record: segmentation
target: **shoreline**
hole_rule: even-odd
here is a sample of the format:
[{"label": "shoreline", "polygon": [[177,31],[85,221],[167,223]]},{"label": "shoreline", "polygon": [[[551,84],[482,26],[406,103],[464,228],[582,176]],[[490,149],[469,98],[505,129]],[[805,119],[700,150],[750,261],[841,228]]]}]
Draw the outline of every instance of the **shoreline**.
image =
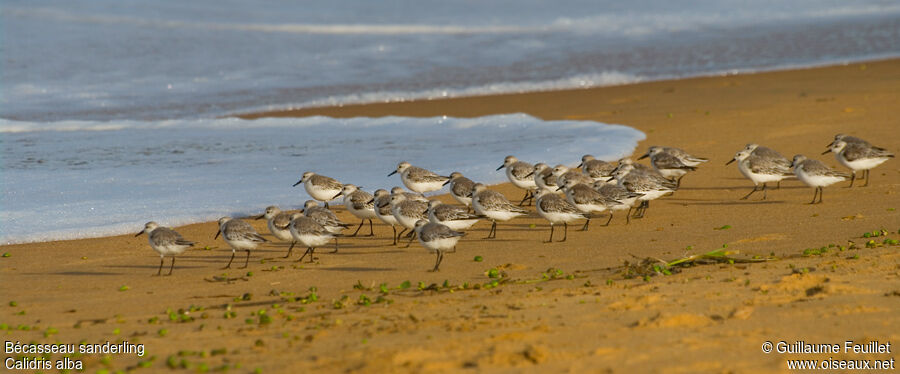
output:
[{"label": "shoreline", "polygon": [[724,78],[734,76],[741,76],[840,67],[851,65],[858,65],[884,63],[895,61],[900,61],[900,55],[892,55],[888,54],[849,60],[817,63],[813,64],[791,64],[768,68],[760,68],[734,69],[726,71],[718,71],[681,76],[664,76],[650,79],[618,84],[599,85],[583,87],[575,87],[540,89],[528,91],[515,91],[453,96],[441,97],[419,97],[371,101],[336,103],[329,105],[311,105],[299,104],[295,107],[287,104],[285,108],[261,109],[234,112],[215,118],[230,118],[253,119],[271,117],[297,117],[296,112],[327,110],[348,107],[388,105],[406,103],[417,103],[448,100],[488,98],[497,96],[522,95],[545,93],[558,93],[572,91],[593,90],[625,86],[665,82],[674,82],[688,80],[710,78]]},{"label": "shoreline", "polygon": [[[900,192],[900,164],[894,159],[873,170],[870,187],[845,188],[846,182],[825,188],[824,204],[807,205],[814,191],[793,179],[768,192],[768,200],[738,200],[753,187],[728,160],[749,141],[772,147],[788,157],[800,152],[844,171],[832,155],[819,155],[837,132],[860,136],[895,153],[900,149],[893,104],[897,103],[900,59],[881,62],[734,76],[698,78],[589,89],[313,109],[258,114],[268,116],[472,116],[519,111],[543,119],[583,119],[626,124],[648,135],[635,152],[640,155],[650,145],[676,146],[711,160],[686,177],[676,194],[654,201],[644,219],[614,218],[608,228],[600,216],[587,232],[568,230],[568,242],[543,244],[549,231],[548,223],[535,215],[498,224],[497,240],[484,240],[491,223],[480,221],[442,262],[440,273],[427,272],[436,260],[416,243],[408,248],[389,246],[391,228],[376,223],[374,237],[342,238],[340,253],[324,248],[312,265],[282,258],[289,243],[272,243],[252,253],[248,269],[221,269],[232,253],[221,239],[213,240],[217,225],[209,221],[176,228],[197,246],[178,257],[172,277],[154,277],[160,260],[143,237],[122,236],[1,246],[12,256],[0,258],[4,314],[0,319],[10,340],[62,343],[120,341],[145,343],[148,356],[81,357],[89,371],[134,367],[221,368],[269,372],[323,370],[327,372],[456,372],[461,370],[659,372],[784,372],[787,359],[828,359],[822,355],[761,353],[762,342],[799,341],[818,343],[900,341],[899,247],[887,241],[900,239],[897,197]],[[626,277],[632,264],[710,252],[725,246],[739,260],[674,268],[671,275],[657,273]],[[850,354],[833,357],[840,359],[890,359],[897,354]],[[522,192],[507,183],[492,187],[514,200]],[[337,215],[352,226],[359,222],[340,208]],[[247,221],[270,239],[263,221]],[[875,229],[885,229],[887,235],[863,238]]]}]

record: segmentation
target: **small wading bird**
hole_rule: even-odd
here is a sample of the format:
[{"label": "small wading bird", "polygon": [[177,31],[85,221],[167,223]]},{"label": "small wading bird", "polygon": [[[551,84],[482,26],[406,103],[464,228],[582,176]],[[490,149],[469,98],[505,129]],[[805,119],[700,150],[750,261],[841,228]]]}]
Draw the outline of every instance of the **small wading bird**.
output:
[{"label": "small wading bird", "polygon": [[344,229],[350,226],[344,223],[330,210],[320,206],[313,200],[307,200],[304,204],[304,208],[300,211],[305,216],[311,218],[321,225],[327,230],[334,235],[334,243],[335,249],[332,253],[338,253],[338,242],[337,237],[342,231]]},{"label": "small wading bird", "polygon": [[[414,229],[417,235],[419,241],[430,253],[436,253],[436,262],[434,268],[430,271],[435,272],[439,271],[439,266],[442,261],[444,253],[455,253],[455,248],[459,240],[465,233],[452,230],[447,226],[437,223],[427,221],[423,219],[416,222]],[[448,252],[451,248],[453,250]]]},{"label": "small wading bird", "polygon": [[165,256],[168,255],[172,256],[172,260],[169,271],[167,275],[171,275],[174,268],[175,256],[182,253],[188,248],[196,243],[183,239],[181,235],[175,231],[167,227],[160,226],[155,222],[152,221],[145,224],[145,228],[134,236],[136,237],[146,233],[148,237],[149,244],[153,250],[160,254],[160,263],[158,271],[156,275],[161,275],[161,271],[163,266]]},{"label": "small wading bird", "polygon": [[645,158],[650,157],[651,165],[662,175],[667,178],[676,180],[676,187],[680,187],[681,179],[690,171],[695,171],[697,166],[702,163],[708,161],[707,159],[695,157],[678,148],[668,147],[650,146],[646,154],[638,158],[639,160]]},{"label": "small wading bird", "polygon": [[458,172],[454,172],[450,174],[450,179],[443,185],[450,184],[450,193],[453,198],[467,208],[471,208],[471,197],[470,197],[472,189],[475,183]]},{"label": "small wading bird", "polygon": [[451,177],[441,176],[428,170],[414,166],[407,162],[401,162],[394,171],[387,175],[390,177],[395,174],[400,173],[402,183],[410,190],[422,194],[426,192],[430,192],[440,190]]},{"label": "small wading bird", "polygon": [[372,219],[377,217],[375,211],[374,196],[367,192],[360,190],[357,186],[350,184],[346,184],[338,196],[343,195],[344,197],[343,203],[349,212],[361,220],[360,224],[351,236],[356,236],[359,231],[367,219],[369,222],[370,234],[366,236],[374,236]]},{"label": "small wading bird", "polygon": [[519,205],[521,207],[527,200],[533,200],[533,192],[536,186],[533,176],[533,165],[523,161],[520,161],[515,157],[511,155],[506,157],[503,164],[496,169],[498,171],[505,168],[505,174],[512,184],[517,187],[525,190],[525,194]]},{"label": "small wading bird", "polygon": [[284,258],[290,257],[293,246],[293,239],[290,232],[291,213],[283,212],[275,205],[267,207],[264,214],[256,218],[257,220],[265,218],[267,219],[267,226],[270,232],[279,240],[292,242],[292,244],[287,254]]},{"label": "small wading bird", "polygon": [[337,194],[341,192],[343,185],[336,180],[326,176],[316,174],[308,171],[303,174],[300,180],[292,186],[296,186],[302,183],[307,193],[316,200],[324,202],[325,208],[328,208],[328,202],[334,199]]},{"label": "small wading bird", "polygon": [[[889,159],[895,157],[894,154],[883,148],[873,146],[860,139],[842,135],[842,139],[837,139],[829,145],[829,149],[822,153],[823,155],[831,152],[835,153],[835,158],[843,165],[851,170],[851,182],[849,187],[852,187],[856,177],[856,172],[862,170],[865,181],[864,187],[868,186],[869,180],[870,170],[885,162]],[[846,139],[858,139],[849,143]]]},{"label": "small wading bird", "polygon": [[314,219],[304,216],[300,213],[296,213],[291,216],[290,232],[294,240],[291,247],[291,250],[295,243],[299,243],[307,248],[306,252],[296,262],[301,262],[308,254],[310,257],[309,263],[315,262],[314,254],[315,248],[320,247],[328,243],[335,235],[325,227],[320,224]]},{"label": "small wading bird", "polygon": [[497,225],[497,221],[506,221],[519,216],[525,215],[527,211],[511,203],[499,192],[488,190],[486,186],[480,183],[476,183],[473,188],[472,195],[473,208],[477,214],[491,219],[492,223],[491,229],[488,235],[485,239],[491,239],[496,238]]},{"label": "small wading bird", "polygon": [[822,203],[823,188],[827,186],[844,180],[848,178],[849,174],[832,170],[820,161],[812,159],[808,159],[802,155],[795,155],[793,159],[792,167],[796,175],[803,183],[815,188],[814,198],[809,204],[816,204],[816,195],[818,195],[818,203]]},{"label": "small wading bird", "polygon": [[232,256],[228,263],[223,269],[230,268],[235,256],[236,250],[243,250],[247,252],[245,264],[242,268],[247,268],[249,261],[250,251],[254,249],[260,244],[269,241],[259,235],[256,231],[250,224],[239,219],[234,219],[230,217],[223,217],[218,220],[219,227],[219,231],[215,234],[214,239],[218,238],[220,234],[226,242],[232,249]]},{"label": "small wading bird", "polygon": [[[741,200],[748,199],[754,192],[761,191],[764,193],[762,200],[766,200],[767,196],[766,189],[769,182],[778,182],[793,175],[790,162],[775,151],[768,148],[750,144],[747,148],[743,149],[735,154],[734,158],[726,163],[726,166],[736,161],[738,169],[743,175],[754,183],[754,188],[746,195],[741,198]],[[762,188],[758,188],[761,182]]]},{"label": "small wading bird", "polygon": [[543,243],[550,243],[553,241],[554,225],[560,223],[564,223],[564,236],[560,242],[567,241],[567,224],[575,220],[588,218],[583,213],[564,198],[552,192],[542,189],[537,192],[535,203],[538,214],[550,223],[550,238]]}]

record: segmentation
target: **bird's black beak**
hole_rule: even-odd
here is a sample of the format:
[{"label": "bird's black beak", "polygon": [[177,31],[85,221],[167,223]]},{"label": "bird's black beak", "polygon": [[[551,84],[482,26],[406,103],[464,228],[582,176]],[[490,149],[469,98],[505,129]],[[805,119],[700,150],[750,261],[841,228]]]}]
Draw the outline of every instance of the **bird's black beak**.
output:
[{"label": "bird's black beak", "polygon": [[645,153],[645,154],[638,158],[638,160],[639,160],[649,157],[649,153]]},{"label": "bird's black beak", "polygon": [[504,168],[506,166],[505,164],[500,166],[496,169],[498,171]]},{"label": "bird's black beak", "polygon": [[615,177],[610,177],[610,178],[605,181],[608,182],[609,182],[615,179]]},{"label": "bird's black beak", "polygon": [[559,191],[563,189],[565,187],[563,186],[557,186],[559,187],[555,190],[558,191]]},{"label": "bird's black beak", "polygon": [[142,231],[134,235],[134,237],[137,237],[143,234],[144,232]]},{"label": "bird's black beak", "polygon": [[735,160],[736,159],[732,159],[725,164],[726,165],[728,165],[734,162]]},{"label": "bird's black beak", "polygon": [[254,218],[256,219],[254,220],[258,220],[261,219],[265,217],[265,214],[263,214]]},{"label": "bird's black beak", "polygon": [[217,231],[214,237],[214,240],[217,239],[221,232],[221,230],[220,230],[218,231]]},{"label": "bird's black beak", "polygon": [[442,186],[446,186],[448,184],[452,182],[452,179],[449,179],[443,183]]},{"label": "bird's black beak", "polygon": [[831,152],[831,149],[830,148],[828,149],[821,154],[824,155]]},{"label": "bird's black beak", "polygon": [[583,161],[582,163],[579,163],[577,167],[576,165],[576,168],[580,168],[584,165]]},{"label": "bird's black beak", "polygon": [[301,180],[297,182],[294,184],[293,183],[293,187],[295,187],[303,182],[302,179]]},{"label": "bird's black beak", "polygon": [[389,177],[397,173],[397,171],[395,170],[393,171],[387,175]]},{"label": "bird's black beak", "polygon": [[375,199],[373,198],[366,202],[366,205],[371,204],[375,202]]},{"label": "bird's black beak", "polygon": [[526,178],[530,177],[534,175],[534,171],[531,171],[530,173],[525,176],[525,178]]},{"label": "bird's black beak", "polygon": [[340,192],[338,193],[332,197],[332,200],[342,195],[343,193],[344,192]]}]

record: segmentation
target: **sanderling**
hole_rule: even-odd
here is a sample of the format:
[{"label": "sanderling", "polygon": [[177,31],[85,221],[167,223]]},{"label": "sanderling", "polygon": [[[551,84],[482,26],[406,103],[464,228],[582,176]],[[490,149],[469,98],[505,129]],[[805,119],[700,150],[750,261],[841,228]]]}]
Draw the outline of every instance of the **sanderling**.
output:
[{"label": "sanderling", "polygon": [[849,174],[833,170],[820,161],[806,158],[805,156],[799,154],[794,156],[791,166],[798,179],[809,186],[816,189],[813,200],[810,204],[815,204],[817,194],[819,199],[818,203],[822,203],[823,188],[830,185],[844,180],[850,176]]},{"label": "sanderling", "polygon": [[792,176],[790,162],[775,151],[768,148],[751,144],[746,148],[736,153],[733,159],[727,162],[726,165],[736,161],[739,170],[743,175],[754,183],[754,189],[749,193],[740,199],[742,200],[746,199],[759,190],[759,183],[763,185],[761,190],[764,194],[763,200],[767,198],[766,183],[771,182],[779,182],[784,179]]},{"label": "sanderling", "polygon": [[392,237],[393,241],[392,245],[397,245],[397,236],[396,225],[399,224],[397,220],[393,215],[391,209],[391,195],[387,190],[381,189],[377,189],[374,194],[373,202],[375,206],[375,213],[377,217],[385,223],[391,226],[393,232]]},{"label": "sanderling", "polygon": [[312,172],[305,172],[299,181],[294,184],[293,186],[303,183],[306,191],[313,199],[324,202],[326,209],[328,206],[328,202],[334,199],[341,190],[343,185],[333,178],[316,174]]},{"label": "sanderling", "polygon": [[388,174],[388,177],[400,172],[402,183],[409,189],[415,192],[422,193],[440,190],[446,181],[451,178],[442,176],[425,169],[413,166],[407,162],[400,162],[395,170]]},{"label": "sanderling", "polygon": [[557,187],[556,181],[557,177],[553,175],[553,170],[546,163],[538,163],[534,165],[532,178],[533,176],[537,188],[541,190],[556,191]]},{"label": "sanderling", "polygon": [[[431,272],[438,272],[444,253],[450,253],[456,252],[455,247],[459,240],[466,233],[455,231],[443,224],[428,221],[423,219],[416,222],[414,229],[417,235],[419,241],[429,252],[436,253],[437,256],[435,265]],[[447,251],[453,248],[452,252]]]},{"label": "sanderling", "polygon": [[[427,219],[428,203],[423,201],[410,199],[402,194],[391,194],[391,211],[399,224],[404,227],[404,230],[397,234],[397,240],[399,243],[399,238],[406,230],[413,230],[417,221],[423,219]],[[410,239],[407,245],[407,248],[412,241],[416,231],[410,231],[409,235]]]},{"label": "sanderling", "polygon": [[645,171],[634,168],[634,164],[624,164],[619,166],[614,174],[614,178],[618,180],[618,185],[631,192],[644,194],[637,199],[642,202],[635,213],[635,218],[642,218],[649,207],[649,202],[667,194],[673,193],[676,189],[675,183],[667,179],[652,169]]},{"label": "sanderling", "polygon": [[180,254],[196,243],[185,240],[182,236],[171,228],[159,226],[156,222],[151,221],[145,224],[145,228],[134,236],[136,237],[146,233],[148,237],[149,244],[153,250],[160,254],[160,263],[157,275],[161,275],[161,270],[163,266],[165,256],[169,255],[173,257],[168,275],[171,275],[174,268],[175,255]]},{"label": "sanderling", "polygon": [[554,225],[560,223],[564,223],[564,237],[560,242],[566,241],[567,237],[567,223],[580,219],[588,218],[582,214],[579,209],[562,197],[545,189],[541,189],[536,194],[535,206],[537,211],[540,216],[549,221],[550,225],[550,238],[545,243],[552,242],[554,230]]},{"label": "sanderling", "polygon": [[584,214],[587,219],[581,231],[587,231],[591,218],[593,212],[601,212],[605,210],[610,206],[620,204],[620,203],[601,194],[590,185],[579,183],[573,180],[569,180],[563,185],[558,188],[565,191],[566,200]]},{"label": "sanderling", "polygon": [[826,147],[831,147],[835,141],[843,140],[847,143],[852,143],[861,144],[867,146],[872,146],[869,142],[860,138],[844,134],[840,133],[835,135],[833,142]]},{"label": "sanderling", "polygon": [[651,166],[648,166],[644,164],[634,162],[634,160],[628,158],[624,158],[619,160],[615,169],[611,173],[611,175],[615,173],[621,168],[630,167],[637,171],[649,173],[654,174],[661,175],[656,169]]},{"label": "sanderling", "polygon": [[433,222],[439,223],[445,225],[453,230],[465,230],[476,224],[480,217],[477,215],[469,213],[466,208],[448,204],[444,204],[440,201],[436,200],[431,200],[428,204],[428,219]]},{"label": "sanderling", "polygon": [[444,184],[450,184],[450,193],[453,198],[468,208],[471,206],[471,196],[472,187],[475,183],[470,179],[465,177],[459,172],[454,172],[450,174],[450,179]]},{"label": "sanderling", "polygon": [[334,239],[335,249],[332,253],[338,253],[338,240],[337,235],[339,235],[343,229],[350,227],[346,223],[342,222],[332,211],[326,208],[319,206],[315,200],[307,200],[301,210],[304,216],[311,218],[321,225],[332,234],[335,234]]},{"label": "sanderling", "polygon": [[676,187],[680,187],[680,181],[687,172],[696,170],[696,166],[709,160],[695,157],[678,148],[669,147],[651,146],[645,154],[637,159],[650,157],[651,165],[661,174],[665,177],[671,179],[677,178],[676,183]]},{"label": "sanderling", "polygon": [[576,170],[570,168],[564,165],[556,165],[552,170],[552,175],[556,176],[556,183],[557,187],[564,186],[567,182],[571,180],[577,183],[591,184],[593,183],[593,179],[587,176]]},{"label": "sanderling", "polygon": [[[790,170],[791,160],[789,160],[776,151],[770,148],[758,145],[759,144],[751,143],[746,145],[744,149],[751,152],[751,156],[756,156],[765,158],[784,165]],[[780,189],[780,181],[776,181],[776,189]],[[790,172],[789,178],[793,178],[795,176]]]},{"label": "sanderling", "polygon": [[603,195],[614,202],[606,207],[610,212],[610,217],[605,225],[608,226],[613,218],[613,213],[616,211],[627,210],[626,217],[626,224],[630,223],[630,213],[637,199],[644,195],[643,194],[629,191],[623,187],[616,184],[609,184],[609,182],[600,180],[594,183],[593,188]]},{"label": "sanderling", "polygon": [[423,195],[419,193],[411,192],[404,190],[402,187],[396,186],[389,191],[391,196],[398,194],[404,195],[407,199],[414,200],[422,201],[427,203],[428,199]]},{"label": "sanderling", "polygon": [[236,250],[243,250],[247,252],[244,268],[248,266],[250,251],[254,249],[260,244],[269,241],[257,233],[257,232],[250,224],[242,220],[229,217],[223,217],[218,220],[219,230],[214,237],[215,240],[221,234],[226,243],[232,248],[232,256],[225,268],[230,268],[234,258]]},{"label": "sanderling", "polygon": [[[267,207],[264,214],[255,218],[258,219],[266,218],[269,231],[278,239],[284,241],[289,241],[293,242],[293,238],[290,232],[291,213],[281,211],[278,207],[273,205]],[[288,252],[284,258],[288,258],[291,254],[291,248]]]},{"label": "sanderling", "polygon": [[341,192],[344,197],[343,204],[350,213],[361,220],[360,224],[354,233],[348,236],[356,236],[358,232],[362,227],[366,220],[369,220],[370,232],[369,236],[374,236],[372,219],[377,217],[375,212],[374,199],[373,195],[360,189],[356,186],[351,184],[345,184]]},{"label": "sanderling", "polygon": [[492,224],[491,229],[486,239],[496,238],[496,231],[497,221],[506,221],[519,216],[525,215],[527,211],[511,203],[499,192],[488,190],[486,186],[480,183],[476,183],[473,187],[472,197],[473,207],[477,214],[484,216],[492,220]]},{"label": "sanderling", "polygon": [[523,205],[527,201],[533,198],[533,191],[536,187],[535,181],[532,175],[534,169],[533,165],[523,161],[520,161],[515,157],[511,155],[505,158],[503,164],[499,166],[496,170],[506,169],[505,174],[512,184],[517,187],[525,190],[525,194],[519,205]]},{"label": "sanderling", "polygon": [[616,166],[616,164],[596,159],[593,155],[587,154],[582,157],[582,162],[577,166],[582,169],[582,173],[595,181],[607,181],[611,175]]},{"label": "sanderling", "polygon": [[316,247],[320,247],[326,245],[334,236],[334,234],[314,219],[303,215],[299,213],[295,213],[291,216],[290,231],[293,238],[292,249],[295,243],[299,242],[303,246],[307,247],[307,251],[296,262],[302,261],[307,254],[311,256],[309,262],[314,262],[314,251]]},{"label": "sanderling", "polygon": [[[891,158],[896,157],[892,153],[882,148],[873,146],[860,139],[854,138],[860,140],[856,142],[849,142],[843,139],[839,139],[832,142],[829,149],[822,153],[834,152],[837,160],[842,164],[851,170],[851,182],[850,187],[852,187],[855,180],[855,175],[856,171],[862,170],[865,181],[864,187],[868,186],[870,170]],[[851,138],[848,135],[843,138]]]}]

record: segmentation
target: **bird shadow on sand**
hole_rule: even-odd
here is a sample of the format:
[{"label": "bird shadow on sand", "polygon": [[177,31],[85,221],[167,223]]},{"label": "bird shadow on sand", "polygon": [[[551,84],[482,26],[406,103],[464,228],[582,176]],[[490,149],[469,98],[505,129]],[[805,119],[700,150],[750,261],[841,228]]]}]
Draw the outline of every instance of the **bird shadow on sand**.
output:
[{"label": "bird shadow on sand", "polygon": [[669,205],[680,205],[684,204],[689,205],[701,205],[699,206],[707,205],[716,206],[739,205],[760,205],[783,204],[788,203],[783,200],[745,200],[723,201],[713,201],[698,199],[676,199],[669,199],[659,202]]},{"label": "bird shadow on sand", "polygon": [[64,271],[60,272],[40,273],[23,273],[29,275],[54,275],[77,276],[110,276],[123,275],[126,273],[108,272],[102,272],[80,271]]},{"label": "bird shadow on sand", "polygon": [[324,268],[319,268],[316,270],[333,271],[360,272],[386,271],[394,271],[398,269],[394,268],[390,268],[368,267],[334,267],[326,268],[322,267]]}]

